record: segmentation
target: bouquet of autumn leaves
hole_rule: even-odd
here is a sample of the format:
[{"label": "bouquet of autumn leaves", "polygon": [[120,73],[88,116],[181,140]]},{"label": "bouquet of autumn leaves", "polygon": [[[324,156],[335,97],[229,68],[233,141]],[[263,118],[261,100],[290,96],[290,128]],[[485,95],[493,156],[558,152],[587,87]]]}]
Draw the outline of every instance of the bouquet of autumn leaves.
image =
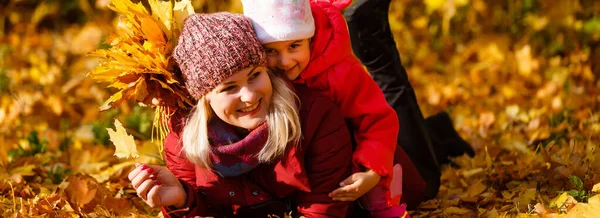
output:
[{"label": "bouquet of autumn leaves", "polygon": [[158,139],[161,143],[168,132],[167,123],[169,117],[172,113],[170,109],[184,108],[193,106],[193,100],[186,91],[175,63],[171,58],[171,54],[176,44],[185,18],[195,12],[189,0],[182,0],[177,2],[173,0],[142,0],[135,3],[131,0],[112,0],[108,7],[118,13],[119,19],[116,32],[107,38],[106,43],[111,46],[107,49],[99,49],[91,53],[92,56],[99,57],[103,59],[99,65],[87,75],[98,82],[110,83],[109,87],[119,90],[114,94],[100,107],[101,112],[115,107],[125,100],[132,100],[142,105],[152,105],[160,100],[160,105],[156,106],[152,134],[153,139]]}]

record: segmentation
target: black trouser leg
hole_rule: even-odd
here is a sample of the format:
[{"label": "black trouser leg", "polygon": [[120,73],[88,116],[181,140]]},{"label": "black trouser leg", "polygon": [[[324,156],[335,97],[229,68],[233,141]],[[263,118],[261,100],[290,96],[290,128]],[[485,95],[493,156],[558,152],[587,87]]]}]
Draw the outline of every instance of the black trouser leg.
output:
[{"label": "black trouser leg", "polygon": [[425,124],[430,136],[433,145],[436,152],[437,158],[439,165],[450,163],[449,157],[455,157],[463,155],[465,153],[472,157],[476,154],[470,144],[463,139],[456,131],[449,115],[445,112],[440,112],[425,119]]},{"label": "black trouser leg", "polygon": [[389,25],[388,18],[388,11],[390,0],[355,0],[354,4],[349,7],[344,14],[348,23],[353,49],[356,55],[367,68],[373,78],[383,92],[389,105],[393,107],[398,116],[400,124],[400,130],[398,138],[398,143],[406,152],[427,184],[425,198],[430,199],[436,197],[440,184],[440,172],[435,153],[424,122],[422,114],[416,100],[415,94],[409,82],[406,72],[401,63]]}]

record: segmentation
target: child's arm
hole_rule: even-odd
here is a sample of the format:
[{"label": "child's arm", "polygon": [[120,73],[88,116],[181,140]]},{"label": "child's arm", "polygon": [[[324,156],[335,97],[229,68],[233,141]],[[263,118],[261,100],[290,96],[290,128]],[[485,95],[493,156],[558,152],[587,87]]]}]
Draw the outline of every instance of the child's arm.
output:
[{"label": "child's arm", "polygon": [[[353,154],[353,163],[357,166],[361,166],[367,169],[366,173],[358,173],[344,181],[358,183],[353,186],[347,187],[344,192],[351,191],[351,188],[357,187],[356,192],[360,196],[372,188],[378,182],[372,183],[378,180],[377,176],[367,172],[371,170],[381,176],[379,183],[387,187],[390,179],[389,174],[393,165],[394,152],[396,147],[399,128],[398,118],[395,112],[387,103],[383,94],[377,85],[355,57],[350,57],[344,63],[338,64],[337,69],[328,75],[327,74],[330,88],[330,94],[335,102],[340,108],[342,114],[345,118],[350,120],[354,128],[354,134],[357,144],[356,150]],[[343,195],[341,192],[336,192],[332,195],[338,194]],[[341,184],[344,186],[350,184]]]}]

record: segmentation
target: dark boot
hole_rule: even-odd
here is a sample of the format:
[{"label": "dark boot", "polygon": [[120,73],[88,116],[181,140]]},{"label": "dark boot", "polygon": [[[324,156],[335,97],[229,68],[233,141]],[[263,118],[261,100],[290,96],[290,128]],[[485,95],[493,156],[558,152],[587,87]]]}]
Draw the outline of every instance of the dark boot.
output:
[{"label": "dark boot", "polygon": [[451,119],[446,112],[441,112],[425,119],[426,127],[433,142],[432,143],[436,152],[438,164],[446,164],[450,163],[449,157],[455,157],[460,156],[466,153],[471,157],[474,157],[475,153],[471,145],[462,138],[455,130]]},{"label": "dark boot", "polygon": [[427,188],[425,194],[425,199],[431,199],[436,196],[440,185],[440,171],[432,145],[425,126],[423,117],[416,100],[415,94],[408,80],[406,72],[401,63],[389,25],[388,16],[388,11],[391,0],[356,0],[344,13],[348,25],[353,48],[355,54],[367,68],[373,78],[383,92],[389,105],[396,111],[400,124],[400,130],[398,138],[398,143],[405,151],[411,159],[421,176],[427,182]]}]

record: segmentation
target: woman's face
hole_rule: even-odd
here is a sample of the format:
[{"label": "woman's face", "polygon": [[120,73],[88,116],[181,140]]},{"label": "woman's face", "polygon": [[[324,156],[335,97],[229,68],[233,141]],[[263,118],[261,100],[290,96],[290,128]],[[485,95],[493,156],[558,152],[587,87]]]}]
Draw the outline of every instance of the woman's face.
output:
[{"label": "woman's face", "polygon": [[267,117],[272,97],[272,85],[265,66],[253,66],[240,70],[225,80],[205,96],[215,114],[222,120],[231,125],[251,130],[257,127],[265,122]]}]

